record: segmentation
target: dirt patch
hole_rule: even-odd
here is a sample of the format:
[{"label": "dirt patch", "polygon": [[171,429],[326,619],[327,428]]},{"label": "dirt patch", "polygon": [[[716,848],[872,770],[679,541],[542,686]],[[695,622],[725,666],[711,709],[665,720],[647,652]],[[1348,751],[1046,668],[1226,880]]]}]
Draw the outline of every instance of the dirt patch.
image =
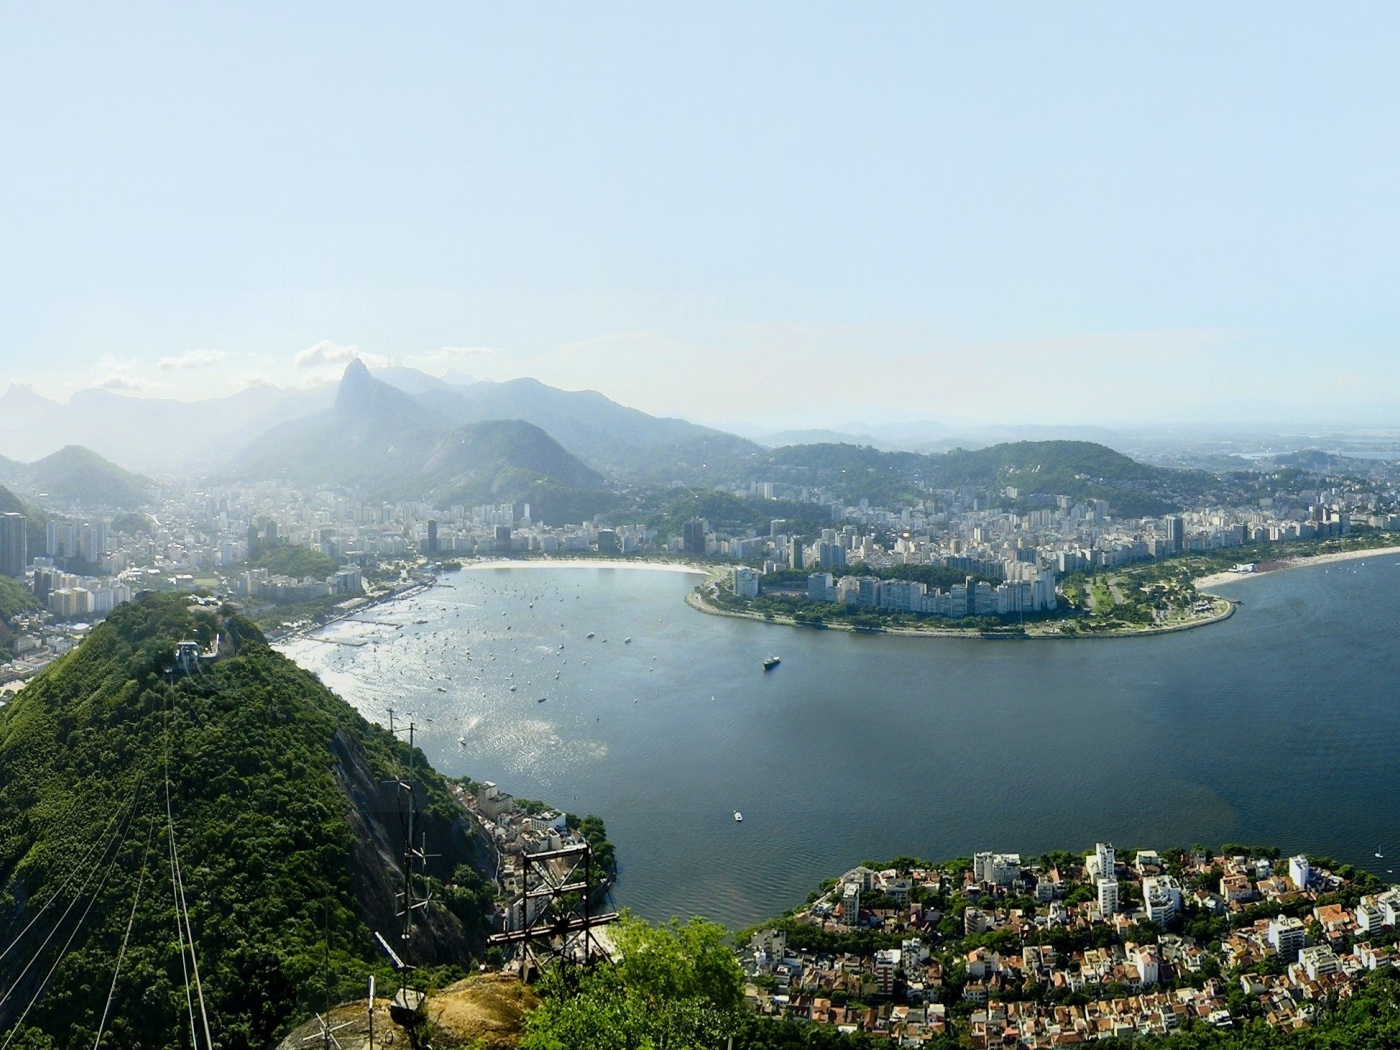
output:
[{"label": "dirt patch", "polygon": [[[484,1050],[515,1050],[520,1040],[523,1017],[539,1002],[536,996],[515,977],[498,974],[486,974],[465,979],[431,995],[426,1005],[427,1023],[422,1042],[442,1050],[462,1046],[480,1047]],[[411,1046],[406,1032],[390,1020],[388,999],[375,998],[373,1044],[370,1040],[370,1023],[366,1000],[344,1004],[331,1011],[330,1019],[335,1042],[343,1050],[398,1050]],[[282,1041],[278,1050],[302,1050],[323,1044],[314,1038],[323,1031],[321,1024],[314,1020],[297,1028]]]}]

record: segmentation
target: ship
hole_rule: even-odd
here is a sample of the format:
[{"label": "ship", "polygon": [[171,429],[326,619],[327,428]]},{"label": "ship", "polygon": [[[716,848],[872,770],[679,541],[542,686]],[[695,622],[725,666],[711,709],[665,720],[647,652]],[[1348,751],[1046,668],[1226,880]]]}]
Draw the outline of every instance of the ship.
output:
[{"label": "ship", "polygon": [[781,662],[780,657],[776,656],[770,656],[763,661],[762,666],[765,671],[770,670],[775,667]]}]

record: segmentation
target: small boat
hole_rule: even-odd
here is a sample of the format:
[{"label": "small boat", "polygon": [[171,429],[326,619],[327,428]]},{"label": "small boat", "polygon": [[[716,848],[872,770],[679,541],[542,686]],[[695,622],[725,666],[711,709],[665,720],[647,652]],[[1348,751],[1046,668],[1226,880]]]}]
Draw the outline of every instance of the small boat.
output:
[{"label": "small boat", "polygon": [[593,639],[595,636],[594,632],[589,632],[585,635],[587,639]]},{"label": "small boat", "polygon": [[735,822],[743,822],[743,816],[741,812],[736,809],[733,814],[733,818]]},{"label": "small boat", "polygon": [[763,661],[762,666],[765,671],[770,670],[780,664],[780,657],[776,656],[770,656]]},{"label": "small boat", "polygon": [[460,746],[465,746],[466,740],[464,736],[459,738],[458,742]]},{"label": "small boat", "polygon": [[543,703],[547,701],[547,697],[542,697],[538,698],[537,703]]},{"label": "small boat", "polygon": [[1376,849],[1373,856],[1378,859],[1382,859],[1383,855],[1380,844],[1377,844]]},{"label": "small boat", "polygon": [[632,640],[630,636],[628,636],[624,638],[624,644],[630,644],[631,640]]}]

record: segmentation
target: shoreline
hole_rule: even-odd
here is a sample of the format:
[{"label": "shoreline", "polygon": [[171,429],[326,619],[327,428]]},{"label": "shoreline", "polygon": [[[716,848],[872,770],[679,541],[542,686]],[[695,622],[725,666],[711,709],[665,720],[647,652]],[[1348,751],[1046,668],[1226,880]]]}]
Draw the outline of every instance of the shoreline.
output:
[{"label": "shoreline", "polygon": [[1214,573],[1195,579],[1192,584],[1199,590],[1293,569],[1364,559],[1371,556],[1387,556],[1400,554],[1400,545],[1386,547],[1360,548],[1347,551],[1338,551],[1305,556],[1299,556],[1266,563],[1273,567],[1248,573],[1239,573],[1228,571]]},{"label": "shoreline", "polygon": [[[462,563],[459,572],[478,571],[493,569],[531,569],[596,568],[636,569],[708,576],[716,575],[715,570],[695,563],[616,559],[568,558],[522,560],[498,559]],[[454,573],[444,572],[438,575],[438,582]]]},{"label": "shoreline", "polygon": [[[683,599],[690,608],[702,613],[779,626],[906,637],[949,639],[970,639],[982,641],[1116,639],[1146,637],[1175,633],[1221,623],[1235,614],[1239,601],[1207,591],[1211,588],[1281,571],[1380,556],[1400,555],[1400,545],[1292,557],[1269,563],[1272,567],[1251,573],[1217,572],[1193,579],[1192,585],[1206,597],[1225,603],[1224,608],[1197,620],[1128,630],[1118,629],[1083,633],[1064,633],[1050,624],[1043,629],[1000,632],[955,628],[863,627],[837,622],[814,624],[800,623],[788,617],[766,618],[763,614],[724,609],[708,602],[702,588],[722,578],[730,565],[623,559],[604,559],[560,557],[522,560],[499,558],[462,563],[460,572],[506,569],[575,569],[584,568],[627,569],[666,572],[705,577],[705,581]],[[290,633],[277,640],[287,640],[299,634],[310,638],[315,631],[372,606],[392,603],[446,583],[446,578],[454,573],[440,572],[433,581],[393,595],[386,595],[315,627]]]},{"label": "shoreline", "polygon": [[688,606],[704,614],[749,620],[775,626],[916,638],[961,639],[981,641],[1063,641],[1134,638],[1181,632],[1223,622],[1234,614],[1238,606],[1236,601],[1217,595],[1208,596],[1226,603],[1225,609],[1194,621],[1129,630],[1118,629],[1079,634],[1048,630],[1031,633],[1026,631],[1001,633],[974,629],[886,627],[867,628],[844,623],[804,624],[788,618],[767,619],[761,614],[722,609],[709,603],[699,591],[693,591],[684,598]]}]

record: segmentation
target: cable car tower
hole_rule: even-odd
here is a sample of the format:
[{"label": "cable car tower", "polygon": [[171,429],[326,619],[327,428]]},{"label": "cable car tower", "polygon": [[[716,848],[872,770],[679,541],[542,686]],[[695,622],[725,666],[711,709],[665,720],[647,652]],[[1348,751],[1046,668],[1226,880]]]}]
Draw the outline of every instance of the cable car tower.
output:
[{"label": "cable car tower", "polygon": [[400,803],[405,831],[401,868],[402,888],[396,896],[397,914],[402,920],[398,951],[377,931],[373,934],[400,974],[399,986],[390,1003],[390,1018],[406,1030],[413,1045],[417,1046],[417,1032],[425,1017],[423,1010],[426,994],[411,982],[410,948],[416,913],[431,904],[431,896],[418,894],[414,881],[415,868],[421,871],[431,855],[426,852],[426,835],[422,835],[422,842],[416,846],[418,807],[416,788],[411,778],[416,724],[412,720],[402,729],[395,727],[393,709],[389,708],[390,733],[407,732],[409,748],[409,776],[384,782],[395,787]]},{"label": "cable car tower", "polygon": [[512,901],[507,915],[519,914],[520,928],[492,935],[487,944],[502,946],[519,946],[520,979],[527,982],[551,960],[558,960],[568,980],[569,966],[587,966],[610,956],[594,931],[619,919],[616,911],[594,915],[592,909],[593,864],[591,846],[585,841],[553,850],[521,853],[521,890]]}]

